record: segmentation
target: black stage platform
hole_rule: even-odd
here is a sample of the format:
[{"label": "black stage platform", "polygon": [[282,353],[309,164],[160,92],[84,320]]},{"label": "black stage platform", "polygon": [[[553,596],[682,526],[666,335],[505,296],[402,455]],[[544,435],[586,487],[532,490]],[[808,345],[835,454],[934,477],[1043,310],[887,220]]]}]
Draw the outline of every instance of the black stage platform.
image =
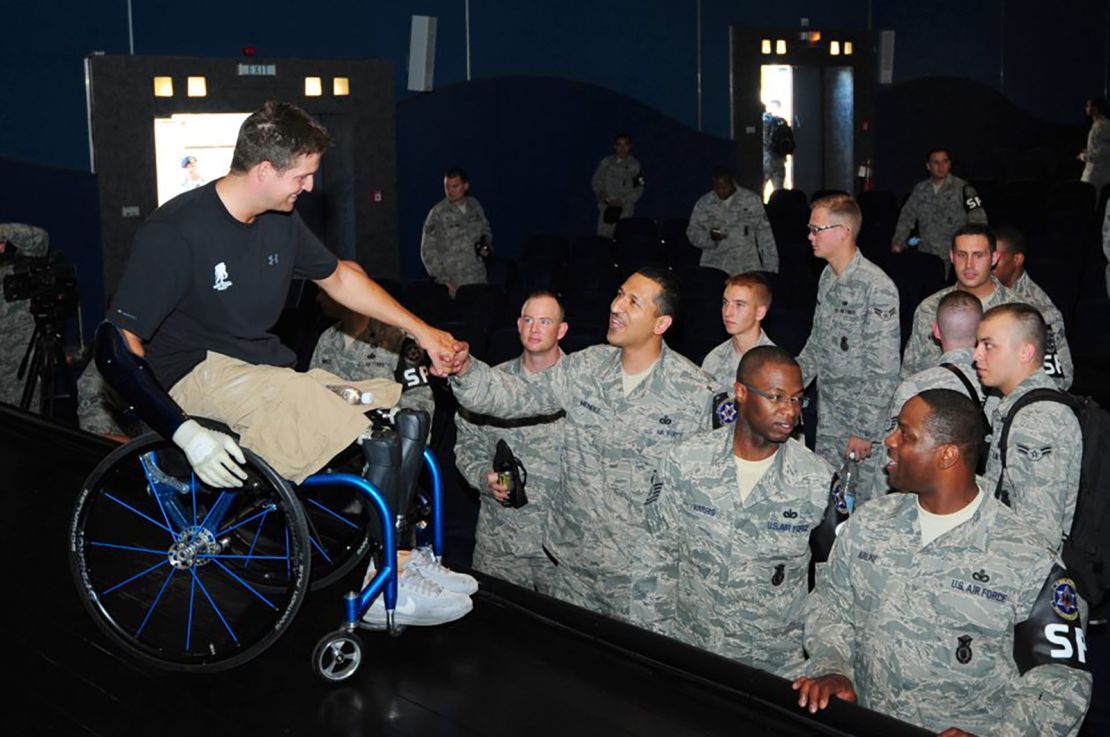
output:
[{"label": "black stage platform", "polygon": [[216,675],[172,675],[149,669],[117,655],[78,602],[66,559],[66,528],[81,481],[113,444],[100,438],[59,427],[0,404],[0,462],[2,466],[0,529],[11,544],[3,557],[5,625],[0,630],[7,676],[2,722],[6,735],[424,735],[881,735],[885,737],[924,735],[924,731],[839,701],[816,719],[798,709],[785,681],[494,580],[484,579],[472,613],[460,621],[440,628],[410,629],[396,640],[379,633],[360,633],[365,646],[363,667],[350,681],[333,686],[314,676],[309,661],[315,641],[338,625],[342,593],[358,582],[353,580],[311,595],[284,637],[261,657],[237,669]]}]

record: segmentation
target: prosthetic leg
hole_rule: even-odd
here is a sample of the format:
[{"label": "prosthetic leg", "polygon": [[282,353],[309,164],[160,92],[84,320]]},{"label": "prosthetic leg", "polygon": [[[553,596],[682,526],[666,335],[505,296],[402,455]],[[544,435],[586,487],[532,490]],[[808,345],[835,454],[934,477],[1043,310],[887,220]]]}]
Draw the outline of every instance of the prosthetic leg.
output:
[{"label": "prosthetic leg", "polygon": [[[389,510],[395,534],[399,537],[406,529],[407,514],[424,460],[424,449],[430,422],[427,413],[414,410],[402,410],[393,416],[393,427],[379,427],[361,441],[366,462],[363,476],[380,490]],[[380,596],[363,615],[362,626],[371,629],[386,629],[395,632],[407,625],[435,625],[459,619],[471,610],[472,604],[467,593],[446,588],[436,578],[461,576],[442,567],[433,553],[428,566],[423,564],[427,555],[414,551],[400,567],[396,612],[387,612]],[[372,559],[366,577],[367,582],[373,578],[380,562]],[[437,577],[441,570],[446,576]]]}]

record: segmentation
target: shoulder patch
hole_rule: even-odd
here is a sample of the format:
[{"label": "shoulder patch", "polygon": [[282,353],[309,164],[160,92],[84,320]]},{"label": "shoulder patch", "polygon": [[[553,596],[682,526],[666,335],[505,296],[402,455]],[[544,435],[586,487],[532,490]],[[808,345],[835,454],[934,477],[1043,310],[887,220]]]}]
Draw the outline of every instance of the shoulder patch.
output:
[{"label": "shoulder patch", "polygon": [[1053,450],[1052,446],[1048,446],[1036,447],[1023,444],[1017,442],[1016,447],[1017,452],[1026,457],[1030,460],[1035,462],[1052,454]]},{"label": "shoulder patch", "polygon": [[876,306],[872,308],[872,312],[878,317],[883,320],[888,320],[894,317],[897,310],[893,307],[887,308]]},{"label": "shoulder patch", "polygon": [[1068,621],[1075,621],[1079,616],[1079,598],[1074,581],[1070,578],[1063,577],[1055,580],[1052,585],[1052,610],[1059,616]]}]

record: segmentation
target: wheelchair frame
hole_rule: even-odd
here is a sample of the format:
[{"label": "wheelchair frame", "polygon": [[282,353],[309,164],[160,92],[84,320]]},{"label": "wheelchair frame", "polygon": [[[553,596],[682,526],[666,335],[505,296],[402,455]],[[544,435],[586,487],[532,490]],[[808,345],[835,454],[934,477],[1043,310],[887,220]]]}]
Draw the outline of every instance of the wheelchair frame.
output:
[{"label": "wheelchair frame", "polygon": [[[70,565],[84,605],[102,630],[132,656],[161,668],[192,672],[210,672],[229,669],[258,656],[286,630],[311,584],[311,546],[327,556],[309,531],[304,509],[292,486],[259,457],[244,448],[251,476],[242,490],[211,489],[199,484],[190,468],[188,483],[158,467],[156,453],[177,448],[153,432],[129,442],[112,452],[86,480],[70,524]],[[313,671],[329,681],[341,681],[355,674],[361,660],[361,643],[355,633],[363,616],[379,596],[383,596],[387,632],[396,637],[404,628],[395,623],[398,577],[396,536],[404,517],[393,514],[378,487],[355,474],[325,472],[308,477],[298,488],[315,491],[325,486],[351,489],[375,512],[382,529],[382,565],[361,590],[345,594],[339,629],[322,637],[313,652]],[[440,560],[443,548],[442,475],[431,449],[423,448],[423,463],[431,479],[433,553]],[[182,623],[157,610],[176,572],[188,571],[188,610]],[[251,608],[278,612],[272,624],[255,633],[256,642],[243,643],[230,619],[237,613],[250,625]],[[227,638],[218,656],[212,638],[208,643],[209,652],[192,652],[194,628],[202,609],[209,612],[212,637]],[[285,517],[283,549],[266,551],[267,538],[261,534],[270,513]],[[116,519],[129,523],[146,544],[124,544],[107,539]],[[129,462],[137,454],[146,488],[132,490],[135,501],[104,486],[140,480]],[[184,625],[184,652],[165,645],[149,632]],[[116,554],[153,557],[158,562],[133,574],[133,560],[118,564]],[[220,588],[242,600],[223,612],[212,593]],[[198,493],[218,494],[206,510],[198,508]],[[198,572],[209,564],[224,575],[209,574],[207,587]],[[153,573],[169,569],[155,596]],[[346,572],[364,556],[366,547],[359,544]],[[138,499],[154,498],[150,514],[139,509]],[[109,587],[98,567],[114,572]],[[121,580],[113,569],[130,566]],[[246,570],[254,562],[270,570]],[[180,582],[173,589],[184,597]],[[136,591],[146,586],[148,598]],[[170,545],[164,544],[164,533],[169,533]],[[315,504],[334,517],[337,513]],[[238,573],[228,566],[242,565]],[[168,642],[179,633],[163,637]]]}]

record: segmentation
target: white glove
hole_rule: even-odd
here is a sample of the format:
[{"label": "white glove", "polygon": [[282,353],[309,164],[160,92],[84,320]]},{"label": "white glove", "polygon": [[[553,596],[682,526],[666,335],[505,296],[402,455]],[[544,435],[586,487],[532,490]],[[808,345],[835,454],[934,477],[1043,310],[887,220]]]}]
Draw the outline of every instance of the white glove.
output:
[{"label": "white glove", "polygon": [[190,419],[183,423],[175,432],[171,440],[185,452],[188,460],[196,473],[205,484],[214,488],[237,488],[242,486],[242,479],[246,479],[246,474],[235,461],[241,464],[246,462],[241,450],[231,437],[221,432],[206,429],[194,420]]}]

